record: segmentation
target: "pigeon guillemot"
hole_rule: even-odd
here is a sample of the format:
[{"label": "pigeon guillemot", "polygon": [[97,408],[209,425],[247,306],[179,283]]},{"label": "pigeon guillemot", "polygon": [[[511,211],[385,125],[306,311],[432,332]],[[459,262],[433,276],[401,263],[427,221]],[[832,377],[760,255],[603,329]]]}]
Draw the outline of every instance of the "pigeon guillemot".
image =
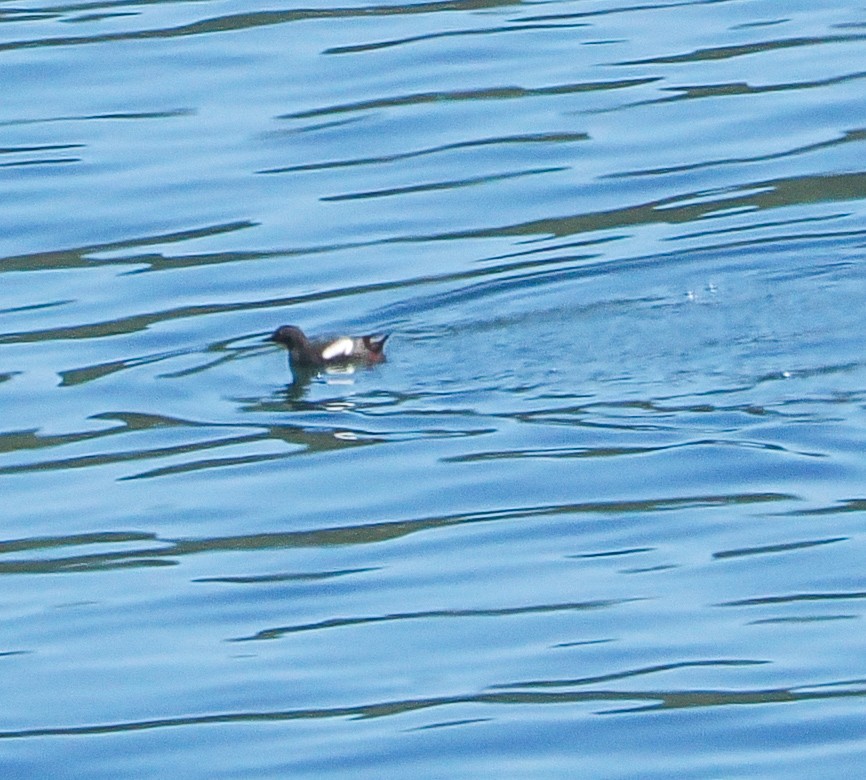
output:
[{"label": "pigeon guillemot", "polygon": [[270,340],[283,345],[289,350],[289,358],[292,369],[310,370],[323,369],[332,366],[344,366],[356,364],[367,365],[385,361],[383,348],[390,334],[376,334],[357,337],[344,336],[327,339],[310,339],[297,326],[285,325],[280,327],[271,335]]}]

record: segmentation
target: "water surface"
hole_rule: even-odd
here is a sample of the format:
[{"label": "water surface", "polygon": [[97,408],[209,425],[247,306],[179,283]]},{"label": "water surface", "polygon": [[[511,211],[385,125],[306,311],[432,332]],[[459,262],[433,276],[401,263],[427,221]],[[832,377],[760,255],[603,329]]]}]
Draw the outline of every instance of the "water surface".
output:
[{"label": "water surface", "polygon": [[[0,756],[4,777],[329,777],[835,777],[856,774],[864,759],[863,535],[866,428],[864,337],[866,203],[863,9],[853,3],[685,2],[450,2],[277,6],[208,1],[0,7],[0,475],[5,503],[0,541],[3,691]],[[386,365],[294,383],[283,353],[263,339],[283,322],[315,332],[392,332]]]}]

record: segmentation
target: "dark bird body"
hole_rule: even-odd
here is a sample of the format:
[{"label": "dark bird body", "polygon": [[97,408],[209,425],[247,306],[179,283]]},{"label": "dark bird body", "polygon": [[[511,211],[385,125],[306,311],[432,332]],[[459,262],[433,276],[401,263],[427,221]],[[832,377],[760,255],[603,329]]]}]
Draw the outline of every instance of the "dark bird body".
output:
[{"label": "dark bird body", "polygon": [[271,335],[270,340],[283,345],[288,349],[290,363],[293,371],[312,371],[332,367],[344,367],[352,365],[369,365],[385,361],[383,348],[390,334],[379,335],[345,336],[323,339],[310,339],[297,326],[285,325],[280,327]]}]

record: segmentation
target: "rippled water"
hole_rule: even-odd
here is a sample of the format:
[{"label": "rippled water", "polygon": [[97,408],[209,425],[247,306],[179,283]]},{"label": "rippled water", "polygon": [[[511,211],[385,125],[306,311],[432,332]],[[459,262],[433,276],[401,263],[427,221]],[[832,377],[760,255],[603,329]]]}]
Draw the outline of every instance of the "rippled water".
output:
[{"label": "rippled water", "polygon": [[[202,1],[0,5],[0,468],[4,509],[0,536],[1,670],[0,765],[4,777],[689,777],[856,777],[866,756],[863,524],[866,513],[865,247],[866,243],[866,19],[862,5],[842,2],[446,2],[281,6]],[[283,322],[317,332],[392,332],[385,365],[293,383],[284,352],[262,340]]]}]

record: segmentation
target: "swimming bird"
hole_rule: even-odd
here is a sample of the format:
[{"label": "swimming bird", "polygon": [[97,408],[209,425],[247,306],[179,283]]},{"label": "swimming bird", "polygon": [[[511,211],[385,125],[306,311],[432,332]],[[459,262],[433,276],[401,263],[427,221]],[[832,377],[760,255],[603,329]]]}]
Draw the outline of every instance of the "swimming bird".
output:
[{"label": "swimming bird", "polygon": [[354,337],[346,336],[324,339],[309,339],[298,326],[284,325],[275,330],[269,340],[283,345],[288,349],[290,365],[293,371],[308,371],[333,367],[344,367],[354,365],[369,365],[385,361],[384,346],[390,334],[374,334]]}]

